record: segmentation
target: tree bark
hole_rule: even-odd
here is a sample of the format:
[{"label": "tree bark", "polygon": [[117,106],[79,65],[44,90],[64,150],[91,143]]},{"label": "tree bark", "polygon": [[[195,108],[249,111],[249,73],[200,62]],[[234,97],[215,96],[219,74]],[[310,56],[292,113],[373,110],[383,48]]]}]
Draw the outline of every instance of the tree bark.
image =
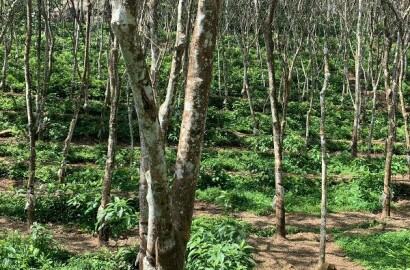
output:
[{"label": "tree bark", "polygon": [[359,129],[361,110],[361,100],[362,98],[360,84],[360,74],[362,58],[361,53],[362,47],[361,43],[362,33],[362,13],[363,7],[362,0],[359,0],[358,13],[358,17],[356,35],[357,44],[355,64],[355,97],[354,110],[355,108],[354,119],[352,138],[351,151],[352,157],[357,157],[357,152],[359,133]]},{"label": "tree bark", "polygon": [[[109,130],[107,156],[105,168],[102,194],[102,198],[100,206],[98,210],[99,212],[104,210],[110,201],[111,189],[112,173],[114,169],[115,163],[115,156],[117,136],[117,119],[119,103],[120,92],[120,88],[118,74],[118,47],[117,42],[115,39],[112,44],[112,48],[110,54],[108,73],[110,81],[111,103],[110,111]],[[99,232],[99,239],[100,245],[107,245],[109,238],[109,228],[103,227]]]},{"label": "tree bark", "polygon": [[275,191],[274,206],[276,214],[276,238],[284,239],[286,235],[285,228],[284,190],[282,180],[283,180],[282,157],[282,146],[280,142],[281,128],[279,117],[279,108],[277,99],[277,95],[275,77],[275,72],[273,52],[273,37],[272,32],[273,14],[278,0],[272,0],[270,4],[267,18],[265,19],[264,28],[264,34],[266,53],[268,70],[269,88],[269,94],[271,106],[273,133],[275,164]]},{"label": "tree bark", "polygon": [[172,188],[172,214],[174,223],[175,235],[178,235],[176,258],[179,258],[176,270],[182,270],[184,266],[184,261],[186,248],[189,238],[192,219],[197,182],[199,174],[201,152],[202,148],[209,97],[209,91],[212,78],[213,57],[216,43],[217,29],[220,11],[221,0],[200,0],[198,3],[197,17],[190,47],[189,66],[187,77],[187,83],[185,91],[185,97],[184,110],[179,140],[177,159],[175,167],[174,182]]},{"label": "tree bark", "polygon": [[173,108],[175,101],[175,96],[177,87],[178,79],[180,76],[182,64],[182,59],[185,48],[188,44],[186,38],[184,26],[187,27],[189,24],[186,22],[187,12],[186,0],[179,0],[178,6],[177,25],[176,39],[174,47],[174,52],[171,65],[171,69],[168,81],[165,100],[160,107],[159,112],[159,119],[164,140],[166,141],[166,137],[168,133],[168,129],[172,114]]},{"label": "tree bark", "polygon": [[[141,141],[144,147],[144,152],[147,156],[146,163],[145,177],[147,185],[147,193],[146,198],[148,205],[148,222],[146,251],[145,258],[139,257],[140,262],[142,258],[143,269],[175,269],[174,266],[176,259],[174,255],[175,242],[172,227],[170,211],[170,202],[165,154],[165,150],[158,118],[158,111],[154,93],[151,83],[148,70],[146,66],[144,53],[141,47],[137,25],[137,5],[136,1],[112,1],[112,14],[111,25],[120,45],[121,50],[129,77],[137,112],[141,138]],[[145,200],[142,196],[140,199]]]},{"label": "tree bark", "polygon": [[383,61],[383,65],[385,85],[385,89],[387,106],[388,116],[388,136],[386,139],[386,157],[385,161],[384,182],[384,188],[382,198],[382,219],[390,216],[391,192],[391,168],[393,152],[395,127],[394,115],[395,113],[394,94],[394,90],[390,84],[389,57],[392,44],[390,37],[386,36],[388,35],[386,32],[385,43],[384,56]]},{"label": "tree bark", "polygon": [[323,86],[320,93],[320,101],[321,115],[320,130],[321,152],[322,173],[321,178],[321,186],[322,190],[321,199],[321,213],[320,236],[319,261],[320,268],[326,261],[326,236],[327,214],[327,163],[326,140],[325,132],[326,112],[326,101],[325,103],[326,92],[330,76],[329,61],[328,34],[327,32],[329,27],[330,21],[331,4],[329,0],[327,0],[326,27],[325,25],[324,44],[323,50],[324,58],[324,71],[325,75],[324,79]]},{"label": "tree bark", "polygon": [[28,216],[27,220],[28,230],[34,222],[35,218],[35,196],[34,192],[35,170],[36,151],[35,147],[36,141],[35,142],[34,126],[35,122],[33,114],[32,101],[31,89],[30,66],[30,53],[32,34],[32,21],[31,17],[32,11],[32,0],[27,0],[26,5],[26,30],[27,34],[25,44],[24,64],[25,84],[25,93],[27,114],[28,124],[29,142],[30,146],[29,165],[28,186],[28,194],[26,208]]}]

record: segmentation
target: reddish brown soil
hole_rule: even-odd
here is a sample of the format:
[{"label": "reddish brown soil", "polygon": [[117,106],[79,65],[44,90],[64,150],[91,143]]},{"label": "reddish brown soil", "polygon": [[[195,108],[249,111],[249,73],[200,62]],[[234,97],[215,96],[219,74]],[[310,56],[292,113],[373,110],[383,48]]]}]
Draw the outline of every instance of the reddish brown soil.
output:
[{"label": "reddish brown soil", "polygon": [[[295,234],[289,235],[287,240],[277,240],[273,237],[259,237],[252,234],[248,242],[256,249],[254,258],[257,263],[256,270],[289,269],[316,269],[319,246],[319,234],[311,232],[302,232]],[[46,224],[47,229],[52,233],[59,244],[69,251],[77,254],[95,251],[100,249],[96,236],[83,231],[75,226]],[[346,233],[366,233],[385,230],[398,230],[410,227],[410,201],[398,201],[391,217],[384,226],[378,226],[367,229],[353,229]],[[345,212],[328,214],[328,228],[336,228],[340,230],[350,228],[378,220],[379,216],[371,213]],[[327,261],[333,264],[339,269],[346,269],[360,270],[364,268],[351,261],[332,241],[332,235],[329,235],[327,245]],[[302,231],[312,231],[320,227],[320,217],[313,215],[297,213],[287,214],[287,224],[298,228]],[[251,213],[243,212],[231,214],[234,218],[248,222],[253,226],[260,229],[271,227],[275,224],[274,216],[258,216]],[[207,216],[228,215],[222,208],[209,203],[196,202],[194,216]],[[17,231],[26,233],[26,223],[19,221],[14,221],[1,216],[0,221],[0,228],[6,232]],[[119,246],[128,246],[138,244],[138,236],[136,230],[126,239],[119,240]],[[115,244],[112,240],[109,245],[109,249],[115,249]]]},{"label": "reddish brown soil", "polygon": [[[255,247],[256,251],[254,258],[257,263],[256,270],[287,269],[299,269],[297,270],[317,269],[317,259],[319,255],[319,233],[304,232],[295,234],[289,235],[287,240],[278,241],[273,237],[258,237],[253,234],[250,238],[250,244]],[[395,204],[395,210],[392,211],[392,217],[387,221],[385,226],[380,225],[366,229],[351,229],[346,233],[368,233],[377,231],[394,230],[400,230],[410,227],[410,201],[400,201]],[[352,228],[371,223],[376,220],[379,221],[379,215],[370,213],[350,212],[341,212],[337,213],[329,213],[328,218],[327,227],[340,230]],[[345,269],[360,270],[365,268],[351,261],[332,241],[333,235],[328,236],[326,261],[335,265],[337,269]],[[318,216],[300,213],[287,214],[286,219],[288,225],[299,228],[302,231],[311,231],[320,227],[320,217]],[[254,227],[263,229],[269,227],[274,226],[275,220],[273,215],[267,216],[258,216],[251,213],[242,212],[231,215],[238,219],[251,223]],[[209,203],[199,202],[195,205],[195,216],[210,215],[212,216],[224,214],[224,210]]]}]

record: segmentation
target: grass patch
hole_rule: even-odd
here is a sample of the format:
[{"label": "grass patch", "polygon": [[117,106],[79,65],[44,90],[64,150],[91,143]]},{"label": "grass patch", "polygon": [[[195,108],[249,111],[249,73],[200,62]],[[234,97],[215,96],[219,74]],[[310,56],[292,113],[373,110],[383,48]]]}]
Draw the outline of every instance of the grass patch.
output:
[{"label": "grass patch", "polygon": [[350,258],[372,270],[389,270],[410,269],[410,230],[404,230],[397,232],[391,232],[360,235],[340,235],[336,237],[336,242]]}]

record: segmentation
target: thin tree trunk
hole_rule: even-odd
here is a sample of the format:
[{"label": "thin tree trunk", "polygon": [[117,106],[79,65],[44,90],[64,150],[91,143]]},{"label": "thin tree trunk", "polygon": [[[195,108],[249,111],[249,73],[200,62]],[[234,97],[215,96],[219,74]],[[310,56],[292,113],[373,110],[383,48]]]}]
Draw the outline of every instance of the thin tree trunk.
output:
[{"label": "thin tree trunk", "polygon": [[[74,104],[74,110],[67,135],[65,140],[64,145],[61,164],[57,174],[59,179],[60,184],[64,183],[67,161],[68,154],[74,132],[75,127],[78,120],[80,110],[82,101],[84,100],[84,105],[85,109],[88,106],[86,101],[89,84],[90,56],[89,57],[90,49],[90,36],[91,12],[92,8],[89,0],[87,0],[88,13],[87,18],[86,35],[86,39],[84,51],[84,69],[81,80],[81,88],[77,98]],[[75,77],[77,76],[78,68],[78,62],[76,56],[78,48],[80,27],[79,20],[76,16],[76,20],[77,30],[75,35],[74,46],[74,63],[73,82],[75,85]]]},{"label": "thin tree trunk", "polygon": [[224,91],[224,99],[223,103],[226,110],[227,109],[229,104],[228,103],[229,94],[229,90],[227,86],[227,65],[225,51],[224,39],[222,35],[220,35],[219,42],[220,40],[221,48],[222,66],[223,85]]},{"label": "thin tree trunk", "polygon": [[100,33],[99,40],[99,48],[97,64],[98,73],[97,78],[100,79],[101,79],[101,63],[103,50],[104,38],[104,28],[105,16],[102,16],[101,21]]},{"label": "thin tree trunk", "polygon": [[90,56],[91,34],[91,23],[92,9],[92,5],[90,0],[86,0],[87,10],[86,32],[84,50],[85,50],[84,55],[84,69],[82,77],[82,85],[83,89],[82,91],[84,94],[84,108],[87,109],[88,107],[88,91],[89,87],[90,71]]},{"label": "thin tree trunk", "polygon": [[35,218],[35,196],[34,192],[35,170],[36,151],[35,147],[36,141],[35,142],[34,126],[35,122],[33,114],[32,101],[31,89],[30,66],[30,53],[32,34],[32,21],[31,17],[32,11],[32,0],[27,0],[26,5],[26,20],[27,18],[26,26],[27,38],[26,36],[25,46],[24,63],[26,106],[27,111],[28,127],[30,150],[29,162],[28,187],[28,195],[26,207],[27,212],[28,216],[27,220],[28,230],[34,222]]},{"label": "thin tree trunk", "polygon": [[[391,192],[391,168],[393,152],[395,127],[394,115],[395,113],[394,94],[394,90],[390,84],[389,59],[390,52],[391,48],[391,39],[387,36],[388,34],[386,32],[385,43],[385,48],[383,62],[386,98],[388,115],[388,136],[386,140],[386,155],[384,177],[384,189],[382,199],[382,219],[390,216]],[[385,27],[389,27],[386,24]]]},{"label": "thin tree trunk", "polygon": [[326,92],[330,76],[329,62],[329,58],[327,34],[327,30],[326,28],[329,27],[330,19],[331,6],[329,0],[327,0],[327,8],[326,23],[324,38],[324,48],[323,46],[324,62],[325,67],[324,69],[325,75],[323,85],[320,94],[321,121],[320,126],[321,155],[322,170],[321,181],[322,194],[321,195],[321,213],[320,236],[319,261],[320,268],[326,261],[326,239],[327,205],[327,163],[326,140],[325,132],[326,110],[326,100],[325,102]]},{"label": "thin tree trunk", "polygon": [[165,142],[168,132],[168,127],[171,120],[172,113],[175,101],[175,96],[177,88],[178,79],[181,73],[182,62],[183,54],[188,43],[186,39],[185,31],[184,27],[189,25],[186,21],[187,13],[186,0],[179,0],[178,6],[177,25],[177,30],[176,39],[174,47],[174,52],[171,65],[171,69],[169,77],[165,100],[160,107],[159,114],[159,119],[161,127],[162,133],[164,136]]},{"label": "thin tree trunk", "polygon": [[[117,119],[119,103],[120,93],[120,88],[118,74],[118,47],[117,42],[115,39],[112,44],[112,47],[110,55],[109,67],[108,70],[110,82],[111,100],[108,143],[107,156],[105,168],[101,204],[98,210],[99,212],[104,210],[110,201],[112,174],[115,164],[115,157],[117,137]],[[104,245],[108,244],[109,238],[109,228],[103,227],[99,232],[99,239],[100,245]]]},{"label": "thin tree trunk", "polygon": [[351,149],[351,153],[352,157],[357,157],[357,149],[358,145],[359,133],[360,118],[361,112],[361,103],[362,97],[360,83],[360,73],[362,58],[361,53],[362,47],[361,43],[362,33],[361,35],[362,29],[362,13],[363,7],[362,0],[359,0],[358,5],[358,17],[356,35],[357,44],[355,64],[355,88],[354,119],[352,138]]},{"label": "thin tree trunk", "polygon": [[44,124],[45,102],[48,90],[52,72],[53,65],[54,43],[54,39],[53,34],[50,23],[50,12],[49,1],[45,0],[44,4],[46,8],[43,8],[43,15],[45,23],[46,40],[45,47],[46,48],[45,53],[44,65],[43,74],[43,85],[39,107],[39,110],[37,115],[38,119],[37,118],[38,125],[37,129],[38,139],[43,141],[43,136],[45,128]]},{"label": "thin tree trunk", "polygon": [[2,73],[1,88],[4,93],[7,89],[7,81],[6,83],[7,77],[7,68],[8,60],[11,50],[11,48],[13,40],[13,36],[11,33],[10,38],[11,39],[4,39],[4,57],[3,62]]},{"label": "thin tree trunk", "polygon": [[35,44],[36,50],[37,61],[36,66],[36,93],[35,97],[36,113],[36,124],[37,128],[39,125],[38,121],[39,121],[40,105],[42,97],[42,89],[41,82],[42,78],[41,67],[41,52],[42,30],[42,1],[44,0],[37,0],[37,39]]},{"label": "thin tree trunk", "polygon": [[284,198],[284,190],[282,180],[283,180],[282,159],[282,149],[280,141],[281,127],[279,117],[279,108],[277,100],[276,84],[275,79],[275,71],[273,53],[273,37],[272,32],[273,14],[278,0],[272,0],[269,7],[269,12],[264,24],[264,35],[267,60],[269,84],[269,94],[271,106],[273,133],[275,164],[275,191],[274,206],[276,214],[276,237],[280,239],[284,239],[286,235],[285,230],[285,221]]},{"label": "thin tree trunk", "polygon": [[407,46],[408,41],[404,41],[400,47],[400,60],[398,84],[398,90],[401,110],[404,122],[405,136],[407,154],[408,174],[408,178],[410,181],[410,143],[409,122],[409,115],[407,111],[403,94],[403,80],[404,82],[406,78],[407,62],[407,55],[406,57],[407,50],[405,49]]}]

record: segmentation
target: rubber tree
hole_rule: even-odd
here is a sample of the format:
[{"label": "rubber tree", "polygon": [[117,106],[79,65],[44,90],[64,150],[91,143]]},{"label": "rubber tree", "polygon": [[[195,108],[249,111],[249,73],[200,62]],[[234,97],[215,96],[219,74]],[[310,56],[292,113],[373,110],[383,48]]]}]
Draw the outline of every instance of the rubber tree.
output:
[{"label": "rubber tree", "polygon": [[326,119],[326,92],[328,87],[330,75],[329,60],[329,52],[328,39],[330,24],[331,1],[327,0],[326,3],[326,24],[324,27],[323,56],[324,60],[324,79],[322,88],[320,92],[320,109],[321,113],[320,124],[320,134],[321,156],[321,186],[322,190],[321,197],[321,213],[320,236],[319,261],[319,267],[321,267],[325,264],[326,260],[326,236],[327,214],[327,162],[326,139],[325,133]]},{"label": "rubber tree", "polygon": [[171,189],[168,182],[165,154],[165,146],[158,116],[158,109],[145,58],[145,53],[142,47],[141,35],[137,22],[138,12],[142,9],[136,0],[117,0],[112,2],[112,15],[111,26],[118,40],[128,74],[138,118],[142,148],[141,153],[145,162],[146,198],[144,192],[140,193],[140,200],[146,200],[148,205],[147,232],[146,243],[142,242],[145,254],[138,254],[140,269],[169,269],[182,270],[184,266],[185,252],[190,232],[197,179],[199,174],[199,167],[205,124],[212,70],[214,48],[215,48],[220,1],[202,0],[198,1],[198,11],[193,36],[191,41],[184,110],[175,168],[174,182]]},{"label": "rubber tree", "polygon": [[377,97],[377,93],[380,81],[382,70],[381,66],[382,52],[381,43],[382,39],[377,36],[377,32],[378,16],[376,15],[378,11],[379,5],[378,3],[373,3],[370,7],[370,20],[368,28],[369,28],[369,47],[367,60],[368,70],[368,74],[369,78],[372,88],[372,101],[371,114],[369,126],[369,132],[367,142],[367,157],[369,160],[371,155],[372,149],[372,142],[375,120],[376,115]]},{"label": "rubber tree", "polygon": [[235,3],[231,7],[238,11],[239,14],[237,23],[238,27],[238,32],[235,28],[234,35],[242,55],[243,69],[243,74],[242,89],[241,93],[243,97],[248,99],[249,108],[252,119],[253,133],[255,136],[259,135],[259,122],[256,116],[256,113],[254,108],[253,95],[250,88],[249,81],[249,71],[251,63],[250,60],[250,51],[253,46],[258,42],[257,37],[258,36],[252,37],[252,29],[254,24],[252,19],[255,15],[251,5],[249,5],[247,0],[242,1],[232,2],[231,3]]},{"label": "rubber tree", "polygon": [[279,115],[279,106],[277,98],[277,92],[275,76],[275,67],[274,50],[272,29],[274,12],[277,5],[277,0],[272,0],[269,7],[268,14],[265,20],[263,29],[265,42],[266,54],[266,58],[268,69],[269,93],[271,108],[273,133],[274,151],[274,163],[275,185],[275,201],[274,208],[276,215],[276,238],[285,238],[286,234],[285,229],[285,221],[284,198],[284,190],[282,181],[283,177],[282,152],[282,147],[280,138],[281,130]]},{"label": "rubber tree", "polygon": [[360,82],[360,74],[362,62],[362,26],[363,8],[363,4],[362,0],[358,0],[358,15],[356,33],[356,40],[357,44],[355,60],[355,91],[354,114],[354,119],[352,136],[351,149],[351,153],[352,157],[357,157],[357,151],[359,135],[359,128],[362,103],[362,94]]},{"label": "rubber tree", "polygon": [[[109,126],[109,130],[107,156],[105,167],[103,185],[102,197],[100,206],[98,210],[98,216],[104,210],[110,201],[111,189],[112,176],[115,164],[115,160],[117,136],[117,123],[120,94],[120,89],[118,71],[118,48],[117,41],[113,40],[110,52],[108,67],[108,75],[110,82],[110,92],[111,100]],[[107,245],[109,238],[109,228],[105,226],[99,230],[99,239],[100,245]]]},{"label": "rubber tree", "polygon": [[[88,108],[88,92],[90,77],[90,47],[91,23],[92,5],[90,0],[86,0],[87,6],[87,16],[85,36],[84,52],[83,71],[82,75],[80,75],[81,81],[81,87],[79,92],[74,103],[74,111],[70,123],[66,138],[64,144],[62,156],[62,160],[57,174],[59,179],[60,184],[64,183],[68,154],[71,144],[72,139],[74,134],[75,127],[77,123],[82,103],[84,108]],[[75,28],[73,49],[74,53],[73,84],[75,85],[75,77],[79,75],[78,68],[77,53],[79,42],[79,35],[81,24],[81,11],[80,16],[74,15],[75,21]],[[75,6],[73,2],[73,7],[75,10]],[[82,8],[81,4],[80,11]]]},{"label": "rubber tree", "polygon": [[[382,219],[386,218],[390,216],[391,204],[391,169],[396,126],[395,119],[395,110],[396,106],[395,101],[396,101],[395,94],[395,85],[392,85],[391,75],[390,71],[389,62],[392,45],[393,34],[390,32],[390,28],[388,16],[385,16],[384,21],[384,46],[383,63],[384,83],[387,106],[388,118],[388,134],[386,140],[385,158],[384,181],[384,186],[382,198]],[[397,60],[397,52],[396,54],[394,62],[398,61]],[[384,10],[387,10],[385,3],[384,4]]]},{"label": "rubber tree", "polygon": [[27,184],[28,188],[27,193],[28,191],[27,201],[25,209],[27,212],[27,224],[29,230],[35,219],[35,199],[34,188],[35,174],[36,148],[35,132],[34,127],[35,121],[33,113],[33,105],[31,89],[32,85],[30,75],[30,53],[32,38],[32,0],[26,0],[26,30],[27,34],[25,42],[24,64],[25,84],[25,89],[26,107],[28,123],[29,147],[30,145],[29,165],[28,182]]},{"label": "rubber tree", "polygon": [[[187,6],[187,0],[179,0],[178,5],[176,38],[174,47],[174,51],[171,64],[171,70],[169,76],[168,83],[166,91],[166,96],[164,101],[160,107],[159,112],[159,119],[163,135],[166,137],[174,106],[178,80],[181,74],[181,70],[182,66],[183,56],[185,49],[188,45],[186,34],[186,30],[189,26],[189,22],[187,19],[189,4]],[[153,72],[151,69],[151,74]]]}]

